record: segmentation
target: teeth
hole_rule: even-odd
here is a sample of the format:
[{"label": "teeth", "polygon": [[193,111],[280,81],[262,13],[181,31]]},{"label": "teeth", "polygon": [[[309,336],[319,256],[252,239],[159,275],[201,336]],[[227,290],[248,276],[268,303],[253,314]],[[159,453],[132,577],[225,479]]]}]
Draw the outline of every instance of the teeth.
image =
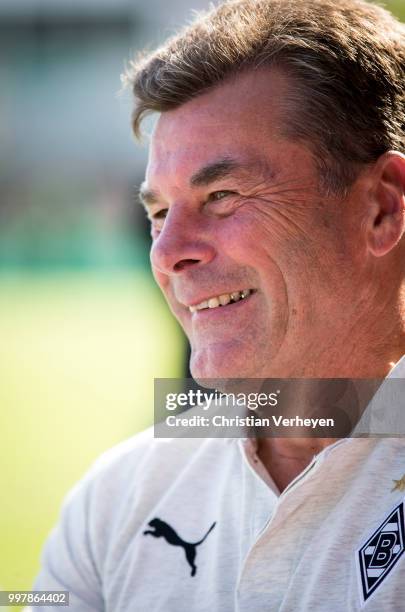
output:
[{"label": "teeth", "polygon": [[219,296],[219,301],[222,307],[230,303],[231,299],[231,296],[228,294],[223,294]]},{"label": "teeth", "polygon": [[252,293],[252,289],[243,289],[243,290],[229,294],[222,294],[218,296],[213,297],[208,300],[204,301],[199,304],[189,307],[190,312],[193,313],[199,310],[210,308],[211,309],[216,308],[220,306],[225,306],[232,302],[236,302],[247,297]]},{"label": "teeth", "polygon": [[[199,304],[194,306],[190,306],[189,309],[192,313],[197,311],[198,310],[209,308],[209,306],[208,301],[204,301]],[[214,297],[213,299],[215,299]],[[212,305],[211,307],[213,307]]]}]

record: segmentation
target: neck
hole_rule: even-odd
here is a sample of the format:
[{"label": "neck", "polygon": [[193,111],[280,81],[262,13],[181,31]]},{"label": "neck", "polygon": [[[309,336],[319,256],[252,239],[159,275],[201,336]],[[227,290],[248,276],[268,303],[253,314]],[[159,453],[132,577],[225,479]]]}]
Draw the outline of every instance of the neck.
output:
[{"label": "neck", "polygon": [[[268,437],[258,439],[258,454],[266,469],[281,492],[306,468],[315,455],[331,444],[335,442],[340,438],[285,437],[281,438]],[[380,360],[372,359],[361,368],[356,369],[356,378],[373,379],[377,380],[353,380],[351,391],[344,403],[358,413],[353,416],[350,429],[354,426],[377,389],[381,380],[386,377],[389,372],[399,360],[405,352],[405,347],[390,348]],[[327,409],[320,407],[318,391],[322,390],[326,381],[311,381],[305,380],[305,393],[297,393],[297,386],[294,381],[291,388],[294,392],[289,394],[287,385],[287,394],[283,396],[287,401],[282,403],[282,411],[284,416],[299,413],[302,417],[309,416],[315,412],[319,416],[326,416]],[[336,398],[336,388],[332,384],[330,394],[326,396],[326,406],[332,405]],[[358,404],[352,404],[349,400],[355,396]],[[335,381],[338,387],[344,381]],[[299,407],[296,395],[300,396]],[[329,374],[330,378],[337,376]]]},{"label": "neck", "polygon": [[316,454],[320,453],[325,448],[338,440],[331,438],[321,438],[317,439],[299,438],[262,438],[258,440],[258,455],[281,493],[307,466]]},{"label": "neck", "polygon": [[405,330],[392,329],[387,326],[384,334],[376,335],[372,341],[364,342],[359,333],[350,332],[339,340],[333,335],[326,341],[301,349],[299,353],[287,357],[281,356],[276,363],[272,361],[270,370],[263,372],[262,378],[346,378],[350,379],[355,378],[369,379],[374,378],[384,378],[405,353]]}]

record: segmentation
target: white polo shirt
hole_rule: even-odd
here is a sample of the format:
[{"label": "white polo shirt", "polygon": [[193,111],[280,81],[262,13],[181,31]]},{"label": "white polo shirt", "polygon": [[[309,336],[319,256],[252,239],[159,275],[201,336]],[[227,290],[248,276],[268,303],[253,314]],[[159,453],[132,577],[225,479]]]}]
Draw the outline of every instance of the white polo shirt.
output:
[{"label": "white polo shirt", "polygon": [[[343,439],[323,450],[297,478],[280,494],[255,452],[253,440],[221,439],[154,439],[152,430],[148,430],[105,453],[65,499],[59,523],[50,535],[43,551],[42,569],[33,588],[43,590],[69,590],[71,612],[271,612],[280,611],[346,612],[364,609],[371,612],[397,612],[405,609],[404,492],[394,485],[405,475],[405,438]],[[405,376],[405,358],[390,375]],[[32,608],[46,611],[54,608]]]}]

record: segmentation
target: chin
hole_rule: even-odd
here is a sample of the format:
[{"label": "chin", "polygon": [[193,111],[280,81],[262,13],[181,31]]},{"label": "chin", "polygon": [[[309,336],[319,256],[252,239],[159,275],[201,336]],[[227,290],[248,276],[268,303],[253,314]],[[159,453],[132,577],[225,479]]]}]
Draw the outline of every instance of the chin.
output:
[{"label": "chin", "polygon": [[248,370],[246,361],[239,359],[232,359],[223,352],[203,351],[192,352],[190,363],[190,372],[195,381],[202,386],[213,387],[219,388],[227,384],[228,379],[240,379],[254,377],[254,373]]}]

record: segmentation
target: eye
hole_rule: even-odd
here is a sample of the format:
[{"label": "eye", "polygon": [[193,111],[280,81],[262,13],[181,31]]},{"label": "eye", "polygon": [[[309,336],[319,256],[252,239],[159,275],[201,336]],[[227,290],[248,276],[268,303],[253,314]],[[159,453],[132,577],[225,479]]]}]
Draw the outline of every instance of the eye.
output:
[{"label": "eye", "polygon": [[152,211],[148,211],[148,218],[152,225],[162,225],[163,222],[167,215],[168,209],[160,209],[162,210]]},{"label": "eye", "polygon": [[150,219],[153,220],[155,220],[164,219],[167,215],[168,210],[166,209],[161,209],[161,210],[154,213],[150,215]]},{"label": "eye", "polygon": [[162,230],[166,216],[167,216],[168,209],[162,209],[155,212],[151,211],[148,212],[148,217],[151,224],[152,235],[158,234]]},{"label": "eye", "polygon": [[216,191],[211,193],[208,197],[209,202],[210,201],[217,201],[221,200],[229,195],[236,193],[228,190],[219,190],[221,191]]}]

